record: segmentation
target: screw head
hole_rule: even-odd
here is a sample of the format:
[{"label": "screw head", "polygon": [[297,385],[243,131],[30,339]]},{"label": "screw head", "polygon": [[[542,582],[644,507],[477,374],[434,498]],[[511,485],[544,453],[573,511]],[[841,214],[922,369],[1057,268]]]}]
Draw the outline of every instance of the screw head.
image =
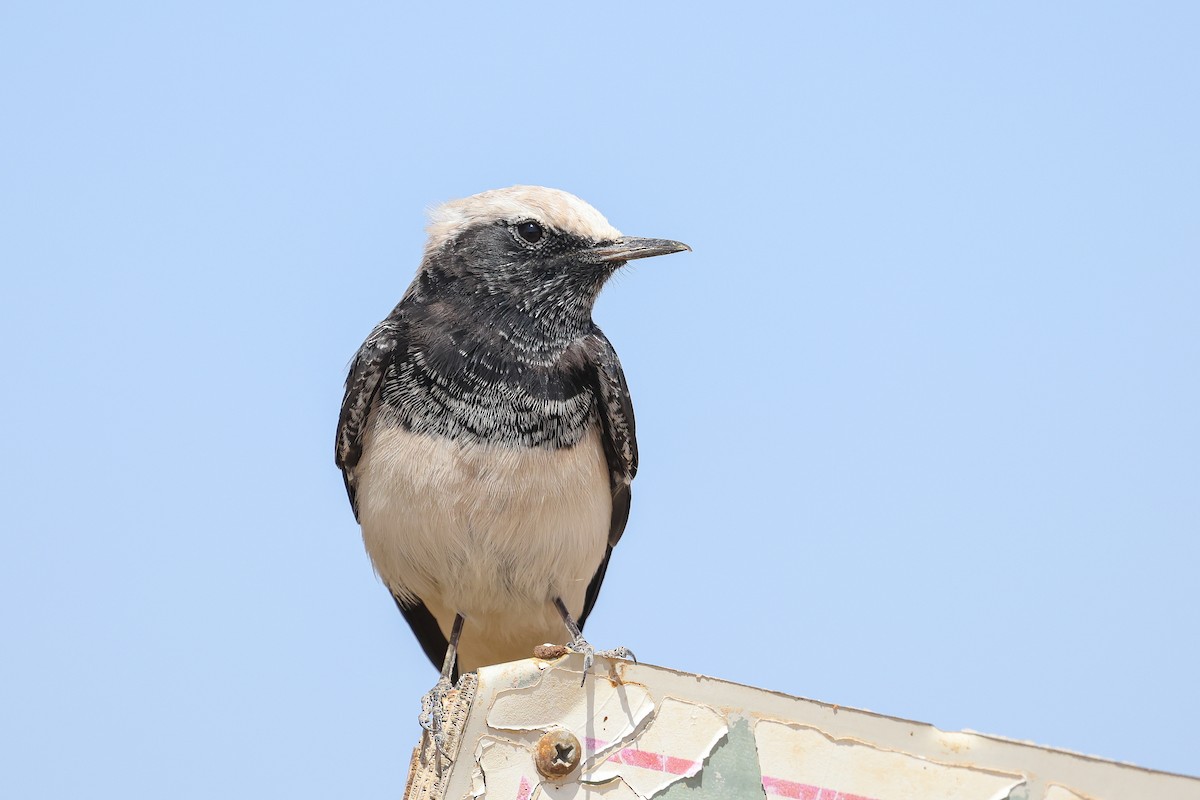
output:
[{"label": "screw head", "polygon": [[563,729],[553,729],[542,736],[537,743],[535,757],[535,765],[539,773],[547,779],[560,779],[572,772],[580,763],[582,752],[579,740],[571,733]]}]

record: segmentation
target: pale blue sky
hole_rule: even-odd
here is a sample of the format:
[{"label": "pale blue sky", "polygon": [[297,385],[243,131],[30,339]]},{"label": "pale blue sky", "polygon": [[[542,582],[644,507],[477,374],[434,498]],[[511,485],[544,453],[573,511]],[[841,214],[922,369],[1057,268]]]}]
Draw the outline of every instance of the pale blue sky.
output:
[{"label": "pale blue sky", "polygon": [[646,661],[884,713],[1026,739],[1175,771],[1200,774],[1198,574],[1200,555],[1200,16],[1194,3],[498,5],[236,3],[6,4],[0,10],[0,336],[4,373],[3,536],[0,540],[0,797],[399,797],[421,696],[436,676],[371,571],[331,456],[344,367],[362,338],[401,296],[419,260],[426,206],[488,188],[528,182],[566,188],[593,203],[626,233],[683,239],[695,252],[636,265],[607,288],[596,315],[623,358],[637,409],[642,459],[631,518],[588,631],[598,645],[628,644]]}]

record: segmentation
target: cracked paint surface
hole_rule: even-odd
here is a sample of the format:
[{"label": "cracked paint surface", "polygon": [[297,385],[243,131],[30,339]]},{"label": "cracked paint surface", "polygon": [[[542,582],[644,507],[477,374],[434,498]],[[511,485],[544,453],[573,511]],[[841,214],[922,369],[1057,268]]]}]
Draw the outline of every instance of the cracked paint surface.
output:
[{"label": "cracked paint surface", "polygon": [[1000,774],[978,769],[940,764],[911,754],[877,749],[865,743],[847,739],[836,739],[814,728],[770,720],[760,720],[755,727],[763,785],[768,797],[796,798],[800,800],[926,800],[931,797],[967,800],[1004,800],[1025,781],[1022,776]]},{"label": "cracked paint surface", "polygon": [[1093,799],[1076,793],[1060,785],[1051,785],[1047,790],[1044,796],[1044,800],[1093,800]]},{"label": "cracked paint surface", "polygon": [[[450,796],[455,800],[666,800],[724,798],[755,800],[931,800],[1142,800],[1200,800],[1200,781],[967,732],[947,733],[927,726],[642,665],[610,662],[608,672],[594,671],[582,685],[578,659],[557,662],[521,662],[497,666],[483,683],[488,693],[474,699],[470,712],[470,739],[463,742]],[[537,749],[542,742],[542,766],[548,776],[555,772],[545,753],[545,741],[579,744],[578,764],[566,776],[547,778],[537,770]]]},{"label": "cracked paint surface", "polygon": [[645,688],[637,684],[615,684],[606,680],[589,681],[584,688],[580,688],[580,674],[565,670],[554,670],[545,674],[540,682],[534,685],[500,692],[487,715],[489,728],[502,731],[544,732],[554,728],[562,728],[574,734],[585,747],[581,765],[585,771],[608,755],[609,751],[630,737],[643,721],[654,712],[654,703]]},{"label": "cracked paint surface", "polygon": [[640,800],[639,795],[618,779],[599,785],[590,785],[569,781],[560,785],[543,781],[535,769],[529,745],[496,737],[489,736],[482,738],[475,753],[477,770],[472,787],[472,796],[478,798],[502,798],[506,800],[535,800],[540,797],[556,800],[602,798],[614,800]]},{"label": "cracked paint surface", "polygon": [[704,760],[729,729],[723,716],[710,707],[667,697],[659,704],[652,720],[628,745],[614,752],[606,759],[584,775],[581,780],[589,782],[602,782],[619,776],[641,797],[652,798],[677,781],[695,775],[703,766]]},{"label": "cracked paint surface", "polygon": [[[638,684],[596,679],[579,688],[579,673],[553,669],[536,684],[500,691],[486,717],[491,734],[480,739],[475,750],[476,767],[470,796],[477,798],[625,798],[649,800],[675,783],[695,775],[703,768],[706,757],[729,731],[724,716],[712,708],[672,697],[655,704],[646,689]],[[557,783],[543,778],[536,770],[533,749],[538,737],[554,728],[566,729],[577,737],[583,748],[580,768]]]}]

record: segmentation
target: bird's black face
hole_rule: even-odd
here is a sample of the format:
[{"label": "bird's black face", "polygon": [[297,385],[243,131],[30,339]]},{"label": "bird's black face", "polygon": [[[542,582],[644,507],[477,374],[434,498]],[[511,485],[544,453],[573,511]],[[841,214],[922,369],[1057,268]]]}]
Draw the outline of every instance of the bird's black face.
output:
[{"label": "bird's black face", "polygon": [[539,303],[577,304],[583,301],[590,307],[607,279],[620,266],[621,262],[592,262],[585,255],[601,243],[580,235],[556,230],[535,219],[522,219],[510,222],[498,222],[461,237],[469,251],[465,254],[468,268],[495,287],[503,286],[517,296]]},{"label": "bird's black face", "polygon": [[675,241],[626,237],[598,240],[587,235],[560,230],[533,216],[482,223],[469,227],[427,254],[416,284],[424,301],[448,305],[469,316],[483,315],[491,325],[499,324],[510,330],[528,329],[533,337],[539,336],[555,341],[570,340],[592,328],[591,315],[595,300],[609,277],[629,260],[690,249]]},{"label": "bird's black face", "polygon": [[609,260],[593,260],[588,256],[596,247],[611,244],[555,229],[537,219],[527,218],[482,224],[465,230],[427,260],[425,270],[431,280],[426,288],[440,285],[445,291],[435,293],[446,299],[455,295],[475,308],[490,307],[506,314],[579,325],[588,324],[595,300],[606,281],[624,262]]},{"label": "bird's black face", "polygon": [[583,235],[556,230],[537,219],[527,218],[482,225],[466,231],[453,242],[450,255],[456,269],[465,277],[481,282],[489,295],[505,293],[532,311],[547,305],[591,308],[603,285],[614,272],[630,260],[688,250],[687,245],[669,240],[623,237],[600,241]]}]

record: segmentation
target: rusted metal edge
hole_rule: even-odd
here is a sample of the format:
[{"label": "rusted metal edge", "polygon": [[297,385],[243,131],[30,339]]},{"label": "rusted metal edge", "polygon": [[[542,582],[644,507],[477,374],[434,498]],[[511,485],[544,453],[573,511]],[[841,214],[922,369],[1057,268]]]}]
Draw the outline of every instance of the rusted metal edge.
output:
[{"label": "rusted metal edge", "polygon": [[[410,762],[407,783],[403,797],[407,800],[442,800],[451,772],[451,762],[437,753],[431,736],[423,735],[419,744],[414,748]],[[461,677],[458,684],[447,696],[444,706],[445,721],[447,737],[446,752],[456,758],[460,748],[463,731],[478,687],[478,676],[474,673],[467,673]]]}]

